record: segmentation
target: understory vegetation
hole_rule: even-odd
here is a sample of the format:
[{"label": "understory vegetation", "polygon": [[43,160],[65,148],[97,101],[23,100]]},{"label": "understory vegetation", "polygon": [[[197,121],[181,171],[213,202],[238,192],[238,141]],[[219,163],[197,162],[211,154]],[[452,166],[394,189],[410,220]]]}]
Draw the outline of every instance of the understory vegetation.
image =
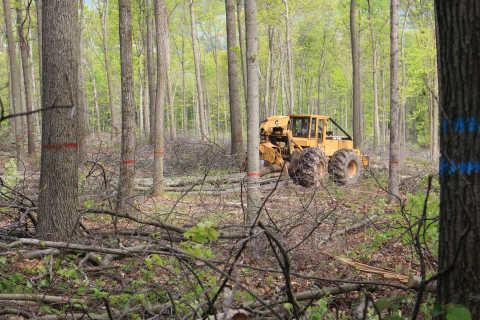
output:
[{"label": "understory vegetation", "polygon": [[[27,172],[14,177],[13,150],[5,143],[1,154],[2,174],[0,229],[0,304],[7,310],[24,318],[55,319],[77,318],[102,319],[192,319],[206,317],[221,319],[227,312],[242,313],[238,319],[266,319],[299,317],[310,319],[409,319],[418,301],[418,288],[408,282],[409,278],[431,276],[437,269],[437,253],[439,194],[436,164],[428,161],[429,150],[411,147],[402,163],[400,204],[387,204],[387,150],[371,151],[371,166],[364,169],[359,184],[340,187],[327,178],[319,188],[304,188],[276,173],[269,173],[261,179],[262,208],[258,211],[255,225],[245,221],[246,194],[241,180],[231,178],[242,173],[229,158],[227,143],[201,143],[185,137],[166,147],[166,180],[175,185],[163,196],[151,197],[148,187],[140,187],[148,177],[153,161],[151,146],[138,147],[136,207],[124,212],[115,211],[114,202],[118,177],[119,150],[115,148],[116,143],[91,140],[88,147],[91,157],[80,166],[79,204],[81,235],[72,235],[69,243],[35,240],[36,202],[38,194],[38,159],[28,159]],[[469,311],[460,305],[434,306],[433,282],[423,289],[419,318],[431,318],[433,314],[446,313],[450,319],[461,319]]]}]

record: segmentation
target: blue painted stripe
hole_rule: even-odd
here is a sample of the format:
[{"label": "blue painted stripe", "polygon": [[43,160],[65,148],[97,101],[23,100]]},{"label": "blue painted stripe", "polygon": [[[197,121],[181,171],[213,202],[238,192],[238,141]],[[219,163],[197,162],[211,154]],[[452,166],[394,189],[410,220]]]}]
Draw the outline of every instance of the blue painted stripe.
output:
[{"label": "blue painted stripe", "polygon": [[480,174],[480,161],[476,160],[469,162],[462,162],[458,163],[453,160],[451,162],[442,156],[440,159],[440,163],[439,174],[442,175],[452,175],[456,173],[459,173],[463,175],[467,175]]},{"label": "blue painted stripe", "polygon": [[480,130],[480,121],[479,121],[474,117],[469,117],[467,118],[462,118],[455,120],[448,121],[447,119],[443,119],[443,131],[446,132],[450,131],[449,129],[454,130],[452,131],[457,133],[472,132],[479,132]]}]

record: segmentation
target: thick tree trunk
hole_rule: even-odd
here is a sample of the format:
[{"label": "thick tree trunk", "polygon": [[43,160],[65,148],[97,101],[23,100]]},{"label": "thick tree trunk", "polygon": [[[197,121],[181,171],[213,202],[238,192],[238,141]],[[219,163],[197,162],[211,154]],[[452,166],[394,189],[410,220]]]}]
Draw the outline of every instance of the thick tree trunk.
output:
[{"label": "thick tree trunk", "polygon": [[[31,75],[29,71],[28,58],[28,45],[24,35],[23,24],[22,10],[23,5],[22,0],[17,0],[17,34],[19,38],[20,44],[20,48],[22,64],[22,68],[24,84],[25,93],[26,107],[27,112],[31,112],[33,110],[32,103],[33,101],[31,91]],[[35,141],[33,119],[33,114],[27,114],[27,127],[28,149],[28,156],[33,157],[35,154]]]},{"label": "thick tree trunk", "polygon": [[374,150],[375,154],[377,153],[378,143],[380,134],[379,133],[379,127],[378,104],[378,95],[377,72],[377,55],[376,40],[374,34],[374,29],[371,14],[371,10],[370,1],[368,1],[368,9],[370,30],[372,45],[372,66],[373,72],[372,70],[373,84],[373,124],[374,146]]},{"label": "thick tree trunk", "polygon": [[165,87],[166,78],[165,43],[165,23],[162,22],[166,18],[165,13],[165,4],[164,0],[159,0],[154,2],[154,10],[156,29],[157,73],[157,89],[155,107],[156,105],[155,118],[155,133],[154,156],[154,175],[153,179],[154,185],[153,190],[153,194],[157,196],[164,194],[163,173],[164,145],[164,109]]},{"label": "thick tree trunk", "polygon": [[[243,1],[241,0],[237,0],[237,17],[239,40],[240,48],[241,60],[242,74],[243,84],[243,88],[245,100],[245,105],[247,102],[247,75],[245,57],[245,45],[243,32],[244,32],[241,16],[242,16],[242,5]],[[242,125],[243,127],[243,123],[242,121]]]},{"label": "thick tree trunk", "polygon": [[42,39],[42,5],[41,0],[36,0],[35,2],[37,18],[37,31],[38,47],[39,69],[39,75],[40,81],[39,79],[40,87],[40,97],[41,97],[43,85],[42,83],[43,75],[43,67],[42,58],[43,54],[42,45],[43,44]]},{"label": "thick tree trunk", "polygon": [[83,0],[80,0],[81,12],[80,18],[79,49],[79,67],[78,77],[79,75],[78,83],[79,87],[78,112],[78,140],[79,144],[78,155],[78,162],[81,163],[87,158],[86,145],[87,132],[86,127],[86,115],[88,111],[88,108],[85,108],[84,83],[84,73],[82,65],[83,57],[83,36],[84,14],[84,7]]},{"label": "thick tree trunk", "polygon": [[[175,121],[174,102],[174,95],[172,92],[172,81],[170,73],[171,67],[170,55],[169,38],[168,18],[165,18],[165,48],[166,54],[165,52],[166,66],[166,81],[168,98],[170,123],[170,131],[171,139],[176,140],[176,125]],[[165,17],[167,17],[167,12],[165,6]]]},{"label": "thick tree trunk", "polygon": [[122,148],[119,183],[119,188],[117,200],[117,208],[128,209],[134,202],[132,197],[134,190],[135,166],[135,95],[134,82],[133,59],[132,28],[132,23],[131,4],[130,0],[119,0],[119,31],[120,53],[121,77],[122,121]]},{"label": "thick tree trunk", "polygon": [[226,12],[227,44],[228,49],[227,53],[228,57],[228,68],[229,90],[230,117],[231,121],[231,154],[236,156],[237,162],[242,161],[244,150],[243,138],[242,117],[241,107],[239,99],[240,92],[239,91],[237,60],[237,54],[231,49],[236,47],[235,13],[235,0],[225,0]]},{"label": "thick tree trunk", "polygon": [[252,222],[255,218],[260,202],[260,196],[258,180],[260,176],[259,163],[259,104],[259,70],[258,47],[258,40],[256,12],[256,0],[245,0],[246,49],[247,73],[248,82],[247,87],[248,92],[247,107],[247,148],[248,152],[247,169],[247,222]]},{"label": "thick tree trunk", "polygon": [[156,96],[155,76],[154,67],[154,59],[153,28],[153,14],[152,0],[146,0],[147,20],[147,58],[148,80],[149,96],[150,118],[150,142],[154,144],[155,136],[155,116],[156,106],[155,108]]},{"label": "thick tree trunk", "polygon": [[206,141],[207,137],[207,131],[205,119],[204,102],[203,91],[201,77],[200,64],[197,46],[197,39],[195,22],[194,7],[194,0],[189,0],[190,14],[191,29],[192,43],[192,48],[194,57],[195,71],[197,88],[198,102],[198,108],[200,123],[200,133],[202,137],[202,141]]},{"label": "thick tree trunk", "polygon": [[[40,192],[38,200],[38,214],[37,235],[44,239],[51,240],[66,240],[78,232],[79,215],[77,210],[78,200],[78,147],[77,112],[70,118],[71,109],[59,108],[44,111],[42,121],[42,141],[40,187]],[[78,105],[78,73],[80,68],[79,53],[80,47],[79,43],[78,0],[42,0],[43,18],[43,50],[50,54],[43,56],[43,70],[49,70],[42,76],[43,87],[42,102],[43,108],[55,105]]]},{"label": "thick tree trunk", "polygon": [[[478,199],[480,193],[479,166],[480,135],[478,129],[480,105],[479,93],[480,89],[480,58],[478,54],[480,50],[480,13],[477,0],[460,1],[440,1],[435,1],[437,16],[439,63],[438,67],[440,96],[440,150],[441,155],[439,172],[441,189],[440,198],[439,255],[438,272],[443,271],[452,265],[450,270],[439,277],[437,285],[437,304],[444,305],[449,303],[462,304],[470,310],[472,319],[480,319],[480,306],[477,301],[480,294],[480,267],[478,269],[480,236],[478,230],[480,226]],[[456,45],[451,45],[454,39]],[[439,318],[444,319],[445,315]]]},{"label": "thick tree trunk", "polygon": [[359,149],[362,144],[362,124],[361,117],[362,119],[361,104],[361,81],[360,72],[359,57],[357,40],[356,23],[356,0],[351,0],[350,11],[350,21],[351,43],[352,63],[353,81],[353,108],[352,112],[353,128],[353,142],[354,148]]},{"label": "thick tree trunk", "polygon": [[289,24],[290,24],[288,4],[288,0],[284,0],[285,8],[285,14],[286,36],[286,46],[287,52],[288,74],[289,96],[289,113],[293,114],[294,112],[294,100],[293,77],[293,71],[291,51],[290,34],[290,28]]},{"label": "thick tree trunk", "polygon": [[[29,27],[28,34],[28,39],[30,39],[28,47],[28,56],[30,68],[30,72],[32,81],[32,109],[34,110],[39,109],[39,98],[37,92],[36,85],[35,70],[33,58],[33,45],[34,41],[31,35],[31,30]],[[40,130],[39,113],[36,113],[33,115],[34,119],[34,130],[36,134],[40,135]],[[32,23],[30,12],[29,11],[28,18],[28,23]],[[24,5],[28,7],[28,0],[24,0]]]},{"label": "thick tree trunk", "polygon": [[[15,113],[22,113],[21,106],[20,83],[15,50],[15,40],[13,35],[13,31],[11,11],[11,5],[9,0],[3,0],[5,17],[8,48],[10,64],[11,83],[12,91],[13,109]],[[15,132],[17,171],[24,172],[24,165],[23,161],[24,157],[24,149],[23,151],[24,138],[22,122],[22,117],[14,117],[15,127]]]},{"label": "thick tree trunk", "polygon": [[389,201],[394,202],[398,201],[399,191],[399,170],[400,134],[399,103],[399,77],[398,26],[398,0],[391,0],[390,12],[391,16],[390,20],[391,32],[390,38],[391,44],[391,51],[390,74],[391,78],[390,83],[390,130],[389,183],[388,187],[389,193]]}]

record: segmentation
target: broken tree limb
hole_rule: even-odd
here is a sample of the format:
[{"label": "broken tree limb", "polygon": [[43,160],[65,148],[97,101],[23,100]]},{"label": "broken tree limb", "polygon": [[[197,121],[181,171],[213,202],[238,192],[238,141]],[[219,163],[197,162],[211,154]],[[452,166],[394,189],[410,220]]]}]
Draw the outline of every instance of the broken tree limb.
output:
[{"label": "broken tree limb", "polygon": [[377,215],[375,215],[351,226],[347,228],[337,231],[334,232],[329,239],[326,239],[319,242],[316,244],[319,246],[325,243],[331,239],[331,238],[343,235],[345,233],[350,231],[364,226],[378,219],[380,217]]},{"label": "broken tree limb", "polygon": [[[183,234],[189,230],[187,229],[169,224],[164,223],[158,220],[146,219],[126,213],[118,212],[117,214],[115,211],[102,209],[77,209],[80,211],[86,213],[94,213],[105,214],[113,216],[117,216],[122,218],[126,218],[139,223],[144,224],[150,225],[176,232]],[[242,238],[248,236],[248,232],[238,232],[222,231],[217,233],[217,238],[222,239],[231,239]],[[164,240],[169,240],[167,235]]]},{"label": "broken tree limb", "polygon": [[[358,291],[365,286],[368,291],[375,291],[376,287],[370,285],[366,286],[362,284],[345,284],[340,286],[324,288],[319,290],[317,290],[299,293],[295,293],[294,296],[297,301],[314,300],[320,299],[327,295],[337,295],[353,291]],[[263,305],[258,301],[254,302],[244,303],[244,307],[255,309]],[[289,300],[282,296],[279,300],[273,301],[273,304],[284,304],[289,302]],[[263,302],[268,305],[272,305],[272,301],[266,298]]]},{"label": "broken tree limb", "polygon": [[46,303],[62,303],[75,304],[90,305],[93,303],[85,299],[73,299],[57,296],[50,296],[39,294],[0,294],[0,300],[25,301],[38,301]]},{"label": "broken tree limb", "polygon": [[[408,280],[407,285],[408,288],[413,289],[418,291],[419,290],[421,286],[422,278],[419,276],[417,276],[411,275]],[[432,282],[427,284],[424,289],[425,291],[435,293],[436,291],[437,285],[436,281],[432,281]]]},{"label": "broken tree limb", "polygon": [[[132,215],[128,213],[116,212],[112,210],[100,209],[78,209],[79,212],[88,213],[92,213],[105,214],[118,217],[130,219],[131,220],[140,223],[154,226],[183,234],[188,230],[186,229],[169,224],[164,223],[160,221],[149,219],[145,219],[138,216]],[[140,216],[143,213],[139,213]]]}]

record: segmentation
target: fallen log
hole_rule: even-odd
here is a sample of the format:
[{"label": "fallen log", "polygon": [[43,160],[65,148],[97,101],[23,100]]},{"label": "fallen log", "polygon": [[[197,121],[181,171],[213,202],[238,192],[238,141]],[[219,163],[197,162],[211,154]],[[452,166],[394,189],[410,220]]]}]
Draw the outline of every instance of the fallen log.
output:
[{"label": "fallen log", "polygon": [[[411,275],[408,280],[407,285],[408,288],[413,289],[418,291],[420,289],[422,280],[420,276],[417,276]],[[436,281],[435,281],[428,283],[425,287],[424,291],[435,293],[437,288],[437,284]]]},{"label": "fallen log", "polygon": [[[246,177],[246,173],[237,173],[239,174],[223,175],[209,175],[205,176],[179,177],[171,179],[167,179],[163,181],[165,187],[175,187],[192,185],[197,184],[211,184],[219,186],[224,184],[228,184],[243,181]],[[136,188],[141,187],[147,187],[151,188],[153,185],[153,178],[136,178],[135,181]],[[267,168],[260,168],[260,176],[262,177],[272,173],[281,171],[281,168],[273,167]]]}]

